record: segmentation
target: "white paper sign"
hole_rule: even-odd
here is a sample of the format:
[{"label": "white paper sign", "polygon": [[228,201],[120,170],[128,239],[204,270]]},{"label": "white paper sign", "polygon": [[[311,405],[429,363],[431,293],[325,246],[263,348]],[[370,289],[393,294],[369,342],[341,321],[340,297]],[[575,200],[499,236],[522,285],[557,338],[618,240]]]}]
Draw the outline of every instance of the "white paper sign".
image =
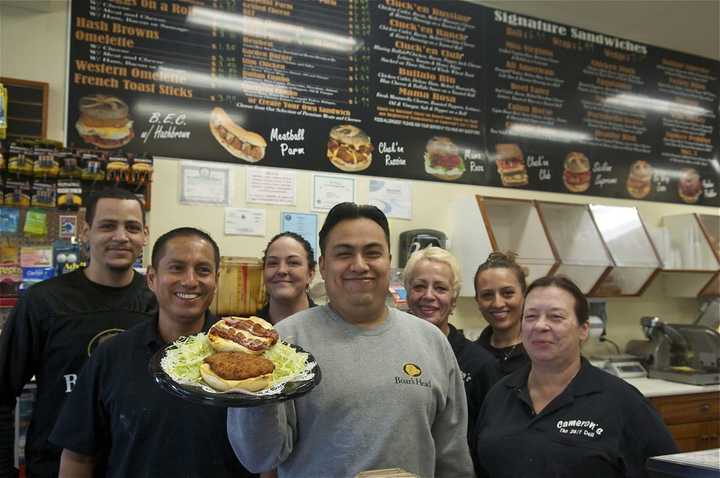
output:
[{"label": "white paper sign", "polygon": [[234,208],[225,208],[225,235],[241,235],[264,236],[266,232],[266,214],[264,209]]},{"label": "white paper sign", "polygon": [[297,177],[297,172],[270,168],[251,167],[247,168],[246,191],[246,202],[251,203],[260,203],[282,205],[296,205]]},{"label": "white paper sign", "polygon": [[353,202],[355,199],[355,179],[341,176],[327,176],[315,175],[313,178],[313,202],[312,206],[313,210],[322,211],[328,211],[335,205],[342,202]]},{"label": "white paper sign", "polygon": [[216,205],[230,205],[232,195],[233,173],[231,166],[214,163],[210,163],[195,161],[182,161],[180,165],[180,177],[181,181],[180,192],[180,203]]},{"label": "white paper sign", "polygon": [[318,256],[317,241],[317,237],[318,231],[317,226],[318,222],[318,218],[317,214],[282,212],[282,231],[290,231],[298,234],[308,241],[313,249],[316,257]]},{"label": "white paper sign", "polygon": [[371,179],[369,183],[368,203],[377,207],[383,211],[387,217],[412,220],[412,199],[410,183],[405,181],[395,181],[379,179]]}]

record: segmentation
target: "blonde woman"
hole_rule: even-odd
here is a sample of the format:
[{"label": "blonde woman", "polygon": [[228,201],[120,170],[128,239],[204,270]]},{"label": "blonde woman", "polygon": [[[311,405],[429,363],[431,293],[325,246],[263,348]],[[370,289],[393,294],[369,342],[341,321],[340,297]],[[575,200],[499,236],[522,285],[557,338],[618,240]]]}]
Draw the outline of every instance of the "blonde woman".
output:
[{"label": "blonde woman", "polygon": [[469,340],[448,321],[455,307],[461,288],[461,276],[459,264],[454,256],[442,248],[431,246],[413,253],[404,268],[404,276],[409,312],[437,326],[447,337],[463,374],[468,402],[469,430],[473,429],[472,424],[481,404],[472,400],[470,394],[472,379],[485,365],[494,362],[493,356],[476,343]]}]

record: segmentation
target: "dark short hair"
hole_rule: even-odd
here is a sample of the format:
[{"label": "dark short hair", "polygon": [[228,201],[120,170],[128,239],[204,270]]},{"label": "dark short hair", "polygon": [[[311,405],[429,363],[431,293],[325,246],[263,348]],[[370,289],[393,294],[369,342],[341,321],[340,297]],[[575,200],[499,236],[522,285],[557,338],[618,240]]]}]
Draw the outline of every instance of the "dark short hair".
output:
[{"label": "dark short hair", "polygon": [[145,225],[146,219],[145,209],[143,203],[140,198],[130,191],[117,187],[107,187],[92,193],[89,198],[86,207],[85,220],[88,225],[92,225],[95,215],[98,201],[102,199],[110,199],[129,200],[136,201],[140,208],[142,215],[142,219],[143,225]]},{"label": "dark short hair", "polygon": [[299,243],[304,248],[308,265],[311,270],[314,270],[316,265],[316,261],[314,257],[314,252],[309,242],[302,236],[294,232],[289,231],[285,231],[275,235],[269,242],[268,242],[264,251],[262,259],[263,267],[265,266],[267,257],[267,252],[275,241],[281,238],[286,237],[293,239]]},{"label": "dark short hair", "polygon": [[352,202],[344,202],[336,205],[330,210],[327,216],[319,234],[319,238],[321,254],[325,254],[325,248],[329,234],[336,225],[344,220],[359,219],[363,218],[368,219],[374,222],[383,230],[389,250],[390,248],[390,234],[388,221],[384,213],[377,207],[370,205],[357,204]]},{"label": "dark short hair", "polygon": [[531,291],[537,288],[555,287],[566,291],[572,295],[575,301],[574,311],[579,325],[582,325],[589,320],[589,308],[587,300],[582,292],[572,280],[563,275],[555,275],[542,277],[533,281],[527,289],[525,296],[526,298]]},{"label": "dark short hair", "polygon": [[164,255],[165,249],[168,242],[174,238],[179,237],[197,237],[208,241],[212,246],[214,253],[214,260],[216,271],[219,270],[220,258],[220,253],[218,245],[209,234],[199,229],[191,227],[181,227],[169,231],[160,236],[153,245],[151,260],[152,267],[157,270],[160,261]]},{"label": "dark short hair", "polygon": [[475,274],[473,283],[474,285],[476,298],[478,293],[477,287],[477,283],[479,276],[483,271],[494,268],[510,269],[515,275],[523,295],[525,294],[527,286],[526,281],[526,274],[522,267],[514,260],[517,254],[511,251],[505,253],[501,252],[494,252],[490,253],[486,261],[479,266]]}]

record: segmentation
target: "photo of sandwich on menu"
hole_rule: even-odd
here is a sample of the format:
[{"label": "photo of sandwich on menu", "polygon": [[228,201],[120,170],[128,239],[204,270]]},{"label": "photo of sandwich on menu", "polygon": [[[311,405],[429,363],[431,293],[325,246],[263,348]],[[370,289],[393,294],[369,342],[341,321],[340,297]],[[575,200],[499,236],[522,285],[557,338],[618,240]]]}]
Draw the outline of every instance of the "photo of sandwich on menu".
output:
[{"label": "photo of sandwich on menu", "polygon": [[682,170],[678,186],[678,196],[686,203],[696,203],[702,193],[702,186],[699,174],[697,170],[693,168],[686,168]]},{"label": "photo of sandwich on menu", "polygon": [[79,101],[79,107],[80,117],[75,126],[79,134],[85,142],[102,149],[115,149],[120,148],[128,143],[134,138],[133,121],[129,119],[129,109],[127,104],[122,100],[116,97],[98,94],[82,97]]},{"label": "photo of sandwich on menu", "polygon": [[523,154],[521,148],[516,144],[498,144],[495,146],[496,152],[496,163],[497,169],[504,187],[515,187],[526,186],[528,183],[528,177]]},{"label": "photo of sandwich on menu", "polygon": [[332,128],[330,132],[330,137],[327,144],[327,158],[334,166],[343,171],[352,172],[357,172],[362,171],[368,168],[372,161],[372,153],[374,149],[369,136],[361,129],[353,125],[339,125]]},{"label": "photo of sandwich on menu", "polygon": [[233,156],[244,160],[251,163],[257,162],[263,159],[266,152],[267,142],[260,134],[249,131],[236,124],[221,107],[216,107],[211,111],[209,126],[212,134],[219,144]]},{"label": "photo of sandwich on menu", "polygon": [[584,192],[589,189],[592,177],[589,160],[583,153],[577,152],[568,153],[564,162],[563,182],[567,190],[571,192]]},{"label": "photo of sandwich on menu", "polygon": [[452,142],[449,137],[431,137],[427,144],[424,156],[425,172],[441,180],[452,181],[461,177],[465,171],[465,166],[458,147]]},{"label": "photo of sandwich on menu", "polygon": [[638,160],[633,163],[630,169],[626,184],[627,191],[633,198],[640,199],[644,198],[650,193],[652,186],[651,182],[653,173],[652,168],[648,162],[643,160]]}]

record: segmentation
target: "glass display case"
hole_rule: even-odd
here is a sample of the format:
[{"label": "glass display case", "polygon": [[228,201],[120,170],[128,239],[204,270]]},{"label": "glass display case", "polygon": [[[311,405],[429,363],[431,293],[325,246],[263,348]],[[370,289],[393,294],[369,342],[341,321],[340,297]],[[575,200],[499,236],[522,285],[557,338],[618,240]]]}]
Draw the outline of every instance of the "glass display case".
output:
[{"label": "glass display case", "polygon": [[589,209],[599,232],[616,267],[606,272],[593,289],[590,295],[603,297],[608,296],[638,296],[644,291],[658,272],[661,264],[644,224],[636,208],[632,207],[599,205],[591,204]]},{"label": "glass display case", "polygon": [[559,265],[558,261],[548,238],[546,228],[541,219],[534,201],[496,198],[488,197],[479,197],[478,202],[493,250],[503,252],[512,251],[518,254],[516,261],[526,270],[528,283],[542,276],[553,274]]},{"label": "glass display case", "polygon": [[[696,214],[696,217],[702,229],[704,234],[718,261],[720,264],[720,216],[716,216],[705,214]],[[720,297],[720,271],[718,271],[700,293],[700,297]]]},{"label": "glass display case", "polygon": [[703,292],[720,269],[716,248],[711,244],[710,240],[715,240],[712,229],[712,216],[706,216],[703,223],[698,214],[681,214],[662,217],[661,227],[650,229],[651,236],[662,262],[662,267],[660,278],[663,284],[665,294],[672,297],[696,297]]},{"label": "glass display case", "polygon": [[545,225],[551,245],[558,257],[560,264],[554,273],[565,275],[572,279],[585,294],[589,294],[603,276],[609,273],[613,265],[612,260],[594,222],[587,205],[544,202],[537,202],[537,207],[542,221]]}]

